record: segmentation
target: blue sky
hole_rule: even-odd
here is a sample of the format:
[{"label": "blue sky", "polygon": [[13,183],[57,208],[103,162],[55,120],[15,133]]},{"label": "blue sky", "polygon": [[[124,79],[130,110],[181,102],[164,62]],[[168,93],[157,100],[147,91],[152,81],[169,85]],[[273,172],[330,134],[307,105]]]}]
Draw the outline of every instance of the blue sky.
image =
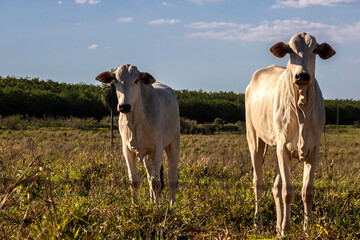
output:
[{"label": "blue sky", "polygon": [[0,76],[35,77],[70,83],[99,84],[93,79],[100,73],[120,65],[129,63],[137,66],[140,71],[146,71],[154,75],[157,80],[177,89],[244,92],[255,70],[274,64],[287,65],[288,57],[279,60],[269,52],[269,48],[278,41],[288,42],[292,35],[302,32],[306,32],[316,37],[318,43],[328,42],[338,53],[328,61],[317,58],[316,75],[325,99],[344,98],[360,99],[360,0],[125,0],[1,0],[0,5]]}]

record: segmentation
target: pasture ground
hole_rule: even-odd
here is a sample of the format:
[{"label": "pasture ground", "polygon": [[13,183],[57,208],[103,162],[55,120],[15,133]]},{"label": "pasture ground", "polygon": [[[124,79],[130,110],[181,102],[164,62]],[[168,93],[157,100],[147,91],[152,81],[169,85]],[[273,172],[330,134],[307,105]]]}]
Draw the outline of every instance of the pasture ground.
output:
[{"label": "pasture ground", "polygon": [[[165,160],[165,186],[160,203],[156,205],[149,202],[149,192],[145,171],[140,163],[138,168],[142,179],[136,202],[132,199],[128,181],[126,165],[121,152],[120,138],[116,132],[114,149],[110,151],[109,130],[80,130],[59,128],[55,129],[21,130],[0,130],[0,239],[254,239],[275,238],[275,206],[271,191],[276,162],[276,154],[274,148],[269,148],[264,166],[265,190],[263,201],[264,229],[263,233],[257,233],[253,228],[254,198],[252,183],[252,170],[245,136],[232,134],[200,135],[181,135],[180,174],[177,201],[175,207],[169,207],[169,194],[167,180],[167,165]],[[292,231],[286,239],[360,239],[360,128],[344,127],[337,130],[331,127],[327,127],[321,139],[320,161],[316,175],[313,217],[307,237],[302,230],[303,206],[301,199],[302,164],[294,159],[292,163],[292,175],[295,188],[295,197],[292,207]]]}]

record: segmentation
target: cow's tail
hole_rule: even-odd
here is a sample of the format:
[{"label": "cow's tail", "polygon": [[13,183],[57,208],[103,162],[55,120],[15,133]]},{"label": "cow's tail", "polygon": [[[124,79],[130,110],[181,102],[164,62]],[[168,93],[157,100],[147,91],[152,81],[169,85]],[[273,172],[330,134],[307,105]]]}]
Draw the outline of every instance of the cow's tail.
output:
[{"label": "cow's tail", "polygon": [[265,143],[265,145],[263,155],[263,163],[264,165],[265,158],[266,152],[267,154],[268,144]]},{"label": "cow's tail", "polygon": [[162,191],[164,188],[164,171],[163,164],[161,165],[160,174],[161,187],[160,191]]}]

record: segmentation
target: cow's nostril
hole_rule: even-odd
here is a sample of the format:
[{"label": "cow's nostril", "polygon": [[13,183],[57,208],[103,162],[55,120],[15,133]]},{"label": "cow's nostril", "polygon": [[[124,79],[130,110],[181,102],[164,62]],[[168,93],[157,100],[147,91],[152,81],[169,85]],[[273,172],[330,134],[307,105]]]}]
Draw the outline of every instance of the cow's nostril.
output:
[{"label": "cow's nostril", "polygon": [[306,73],[302,73],[300,74],[296,74],[295,77],[295,83],[298,85],[305,85],[309,84],[310,80],[310,75]]},{"label": "cow's nostril", "polygon": [[308,74],[301,74],[301,79],[307,81],[311,80],[310,79],[310,75]]},{"label": "cow's nostril", "polygon": [[303,74],[297,74],[295,75],[295,79],[298,81],[309,81],[310,79],[310,75],[306,73],[301,73]]},{"label": "cow's nostril", "polygon": [[121,105],[119,108],[120,112],[125,113],[126,113],[130,112],[131,108],[131,105],[127,104],[123,104],[125,105]]}]

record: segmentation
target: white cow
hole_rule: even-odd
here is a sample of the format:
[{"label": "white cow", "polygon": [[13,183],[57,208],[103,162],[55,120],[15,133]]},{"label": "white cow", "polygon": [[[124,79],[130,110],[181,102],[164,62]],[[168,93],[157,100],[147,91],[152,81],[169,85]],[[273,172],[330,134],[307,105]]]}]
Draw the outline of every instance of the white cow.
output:
[{"label": "white cow", "polygon": [[319,145],[321,135],[325,121],[325,112],[322,94],[315,76],[315,61],[317,53],[323,59],[328,59],[336,53],[329,44],[325,43],[319,45],[314,37],[306,33],[301,33],[293,36],[288,44],[279,42],[272,46],[270,50],[276,57],[282,58],[287,54],[291,55],[286,68],[274,65],[259,70],[254,73],[245,93],[246,117],[247,138],[253,167],[253,181],[256,201],[255,206],[255,220],[258,228],[262,229],[262,219],[260,205],[264,187],[262,167],[268,145],[276,146],[278,160],[276,173],[274,182],[273,193],[276,205],[277,219],[277,230],[282,236],[291,229],[290,216],[292,202],[294,194],[294,190],[290,174],[290,163],[292,158],[298,158],[304,165],[302,196],[305,211],[304,222],[304,230],[306,230],[311,212],[313,197],[314,171],[318,161]]},{"label": "white cow", "polygon": [[119,66],[115,72],[102,72],[95,79],[106,84],[115,81],[116,91],[118,99],[118,110],[120,111],[119,122],[119,129],[122,140],[123,151],[128,169],[129,178],[133,189],[136,190],[140,184],[140,180],[136,168],[136,160],[142,161],[146,169],[150,188],[150,198],[153,203],[158,199],[161,186],[160,177],[160,171],[162,164],[163,152],[164,148],[168,159],[169,171],[169,183],[171,199],[171,204],[175,204],[175,198],[178,179],[178,164],[180,144],[180,132],[179,109],[174,91],[169,87],[163,84],[156,82],[153,76],[148,73],[141,72],[134,66],[128,64]]}]

